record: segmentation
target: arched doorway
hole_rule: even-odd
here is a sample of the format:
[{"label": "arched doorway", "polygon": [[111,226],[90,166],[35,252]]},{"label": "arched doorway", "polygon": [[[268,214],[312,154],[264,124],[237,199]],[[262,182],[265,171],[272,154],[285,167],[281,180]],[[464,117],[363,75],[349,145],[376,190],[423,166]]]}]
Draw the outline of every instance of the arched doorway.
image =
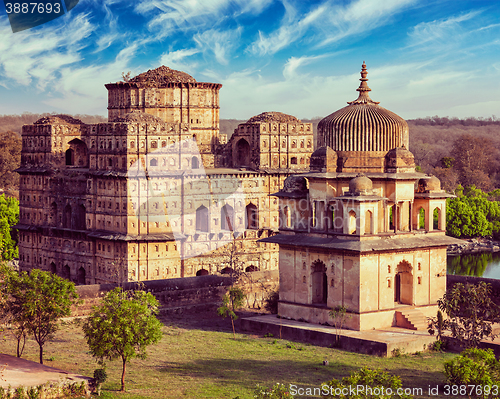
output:
[{"label": "arched doorway", "polygon": [[244,139],[242,138],[237,142],[236,147],[235,166],[250,166],[250,154],[251,152],[249,143]]},{"label": "arched doorway", "polygon": [[50,267],[50,269],[51,273],[56,274],[57,274],[57,268],[55,263],[53,262],[51,262]]},{"label": "arched doorway", "polygon": [[86,273],[84,267],[80,267],[77,274],[77,283],[80,285],[84,285],[86,282]]},{"label": "arched doorway", "polygon": [[221,212],[221,229],[224,230],[228,230],[233,231],[234,221],[234,213],[233,208],[229,205],[227,204],[222,207]]},{"label": "arched doorway", "polygon": [[70,266],[66,265],[63,268],[63,273],[62,277],[66,279],[71,280]]},{"label": "arched doorway", "polygon": [[207,275],[209,274],[208,270],[204,269],[201,269],[196,272],[196,276],[202,276]]},{"label": "arched doorway", "polygon": [[396,268],[395,283],[395,302],[409,305],[413,305],[413,280],[412,267],[410,263],[404,260],[398,264]]},{"label": "arched doorway", "polygon": [[312,304],[327,304],[327,293],[328,295],[327,285],[326,266],[323,262],[318,259],[312,265]]}]

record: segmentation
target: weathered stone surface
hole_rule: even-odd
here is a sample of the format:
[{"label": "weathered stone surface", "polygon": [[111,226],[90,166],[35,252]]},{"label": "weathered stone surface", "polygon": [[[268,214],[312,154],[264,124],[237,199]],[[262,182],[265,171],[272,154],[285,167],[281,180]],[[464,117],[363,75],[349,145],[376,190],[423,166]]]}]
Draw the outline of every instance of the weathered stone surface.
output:
[{"label": "weathered stone surface", "polygon": [[81,125],[85,124],[80,120],[72,117],[68,115],[60,114],[59,115],[55,115],[47,116],[41,118],[34,122],[34,124],[64,124]]},{"label": "weathered stone surface", "polygon": [[165,66],[161,66],[155,69],[149,70],[134,77],[128,81],[135,83],[140,87],[160,87],[166,84],[171,83],[182,83],[189,82],[193,83],[197,81],[193,77],[186,73],[181,71],[171,69]]},{"label": "weathered stone surface", "polygon": [[251,123],[262,122],[267,123],[271,122],[286,123],[302,123],[299,119],[294,116],[282,113],[283,112],[264,112],[260,114],[255,116],[254,116],[247,121],[247,123]]}]

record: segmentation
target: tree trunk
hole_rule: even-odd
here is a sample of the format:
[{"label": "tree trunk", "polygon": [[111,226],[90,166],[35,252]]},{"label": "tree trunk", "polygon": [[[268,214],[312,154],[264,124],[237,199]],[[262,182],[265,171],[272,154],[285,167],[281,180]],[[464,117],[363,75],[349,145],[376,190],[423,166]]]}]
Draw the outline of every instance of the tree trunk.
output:
[{"label": "tree trunk", "polygon": [[[22,336],[18,337],[17,342],[17,357],[20,358],[21,358],[22,354],[24,350],[26,337],[24,334]],[[21,339],[23,339],[22,349],[20,346],[21,344]]]},{"label": "tree trunk", "polygon": [[125,391],[125,381],[126,363],[126,359],[122,357],[123,365],[122,371],[121,384],[121,391]]},{"label": "tree trunk", "polygon": [[232,315],[230,318],[231,318],[233,333],[234,340],[236,338],[235,335],[235,330],[234,323]]},{"label": "tree trunk", "polygon": [[40,345],[39,343],[39,360],[40,364],[43,364],[43,345]]}]

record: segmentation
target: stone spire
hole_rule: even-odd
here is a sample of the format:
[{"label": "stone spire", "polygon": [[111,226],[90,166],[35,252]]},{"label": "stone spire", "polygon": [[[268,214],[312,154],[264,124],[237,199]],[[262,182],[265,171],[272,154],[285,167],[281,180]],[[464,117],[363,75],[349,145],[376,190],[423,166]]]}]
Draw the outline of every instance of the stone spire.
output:
[{"label": "stone spire", "polygon": [[361,81],[359,88],[356,90],[360,93],[359,94],[358,98],[354,101],[348,102],[348,104],[364,104],[368,103],[375,104],[379,104],[379,102],[376,102],[370,99],[368,92],[372,90],[369,88],[367,83],[368,79],[366,77],[368,73],[366,67],[365,61],[363,61],[360,81]]}]

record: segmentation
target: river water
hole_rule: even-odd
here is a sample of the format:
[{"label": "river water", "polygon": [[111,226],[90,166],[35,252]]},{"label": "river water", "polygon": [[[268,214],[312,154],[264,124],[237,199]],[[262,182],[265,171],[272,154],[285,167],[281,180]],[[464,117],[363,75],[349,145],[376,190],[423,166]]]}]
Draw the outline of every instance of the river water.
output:
[{"label": "river water", "polygon": [[453,256],[447,256],[447,274],[456,275],[463,275],[496,279],[500,279],[500,252],[482,252],[478,253]]}]

